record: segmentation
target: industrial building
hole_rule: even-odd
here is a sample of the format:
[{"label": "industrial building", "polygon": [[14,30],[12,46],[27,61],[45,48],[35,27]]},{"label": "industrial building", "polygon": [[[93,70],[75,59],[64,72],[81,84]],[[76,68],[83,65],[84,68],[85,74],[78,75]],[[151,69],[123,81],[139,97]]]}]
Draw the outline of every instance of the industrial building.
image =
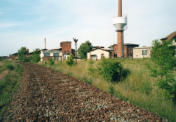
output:
[{"label": "industrial building", "polygon": [[71,48],[71,42],[69,41],[64,41],[60,43],[60,47],[62,48],[54,49],[46,49],[46,38],[45,41],[45,49],[42,49],[40,53],[41,62],[42,61],[49,61],[47,60],[52,59],[56,61],[62,61],[67,59],[70,54],[74,54],[73,55],[75,54],[75,50]]},{"label": "industrial building", "polygon": [[62,60],[62,52],[61,48],[59,49],[50,49],[52,50],[45,49],[41,50],[40,55],[41,61],[49,61],[47,60],[52,59],[56,61],[57,61],[61,60],[60,61]]},{"label": "industrial building", "polygon": [[[87,53],[87,59],[90,60],[100,60],[103,58],[101,57],[108,58],[119,58],[118,55],[117,48],[118,48],[117,44],[115,44],[111,46],[107,49],[103,48],[105,47],[99,46],[101,48],[95,48],[91,51]],[[138,47],[140,46],[137,44],[133,44],[127,43],[125,44],[124,45],[124,49],[123,47],[124,51],[124,58],[133,58],[133,48]]]},{"label": "industrial building", "polygon": [[[138,47],[140,46],[138,44],[126,43],[125,42],[123,50],[124,54],[124,58],[132,58],[133,56],[133,48]],[[113,49],[112,56],[113,58],[117,58],[118,56],[118,45],[116,44],[113,45],[109,47],[112,51]]]}]

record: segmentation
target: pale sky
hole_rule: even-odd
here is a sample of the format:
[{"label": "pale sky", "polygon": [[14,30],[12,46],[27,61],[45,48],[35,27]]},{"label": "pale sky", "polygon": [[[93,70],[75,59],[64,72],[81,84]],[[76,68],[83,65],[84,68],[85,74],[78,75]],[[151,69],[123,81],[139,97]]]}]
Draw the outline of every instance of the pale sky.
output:
[{"label": "pale sky", "polygon": [[[25,46],[31,50],[38,48],[44,48],[44,38],[47,37],[47,48],[51,49],[60,47],[60,41],[71,41],[73,42],[72,38],[76,36],[79,40],[78,43],[79,45],[89,39],[94,46],[98,46],[98,45],[107,47],[117,42],[117,35],[113,26],[113,19],[117,14],[117,0],[0,0],[0,56],[8,55],[13,53],[17,51],[21,46]],[[123,0],[123,14],[128,16],[128,25],[127,29],[124,34],[125,38],[125,43],[133,43],[140,44],[140,46],[151,46],[152,40],[159,39],[166,36],[172,32],[176,30],[176,0]],[[74,48],[74,43],[72,43],[72,47]]]}]

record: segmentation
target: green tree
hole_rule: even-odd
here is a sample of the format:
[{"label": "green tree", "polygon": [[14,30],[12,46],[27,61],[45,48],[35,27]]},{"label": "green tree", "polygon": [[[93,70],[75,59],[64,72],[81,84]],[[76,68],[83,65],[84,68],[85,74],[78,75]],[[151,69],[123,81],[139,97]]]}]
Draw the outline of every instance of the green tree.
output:
[{"label": "green tree", "polygon": [[67,65],[71,66],[75,64],[74,57],[71,53],[70,55],[67,59],[66,61]]},{"label": "green tree", "polygon": [[157,77],[158,79],[158,83],[157,81],[158,86],[166,91],[168,96],[176,103],[176,79],[174,77],[174,70],[176,67],[176,61],[175,52],[176,46],[174,46],[172,45],[172,41],[164,41],[166,40],[160,41],[156,40],[155,42],[154,40],[152,51],[152,55],[151,53],[152,60],[156,65],[156,67],[150,69],[152,69],[153,76]]},{"label": "green tree", "polygon": [[91,51],[92,49],[92,43],[91,45],[90,41],[86,41],[85,43],[82,43],[78,50],[79,57],[83,59],[87,59],[87,53]]},{"label": "green tree", "polygon": [[34,63],[36,63],[40,61],[40,49],[35,49],[37,50],[34,50],[32,54],[32,59],[30,60]]},{"label": "green tree", "polygon": [[18,51],[18,60],[22,62],[25,62],[29,60],[30,59],[26,56],[29,52],[29,50],[25,47],[21,47]]}]

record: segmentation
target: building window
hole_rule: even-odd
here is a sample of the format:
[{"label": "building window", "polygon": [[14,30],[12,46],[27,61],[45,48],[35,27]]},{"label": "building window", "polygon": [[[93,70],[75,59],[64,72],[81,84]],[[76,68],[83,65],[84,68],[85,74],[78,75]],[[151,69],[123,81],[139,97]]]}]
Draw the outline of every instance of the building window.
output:
[{"label": "building window", "polygon": [[142,55],[145,56],[147,55],[147,50],[142,50]]},{"label": "building window", "polygon": [[59,53],[54,53],[53,55],[54,57],[58,57],[59,55]]},{"label": "building window", "polygon": [[114,54],[114,58],[117,58],[117,54]]},{"label": "building window", "polygon": [[44,53],[44,57],[49,57],[50,55],[50,53]]}]

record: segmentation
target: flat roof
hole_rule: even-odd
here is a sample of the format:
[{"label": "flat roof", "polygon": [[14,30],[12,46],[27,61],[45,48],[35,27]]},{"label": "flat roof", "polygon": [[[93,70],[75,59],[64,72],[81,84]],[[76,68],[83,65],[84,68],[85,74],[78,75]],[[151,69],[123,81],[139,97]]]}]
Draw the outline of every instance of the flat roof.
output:
[{"label": "flat roof", "polygon": [[153,48],[151,47],[144,46],[140,47],[136,47],[133,49],[144,49]]}]

